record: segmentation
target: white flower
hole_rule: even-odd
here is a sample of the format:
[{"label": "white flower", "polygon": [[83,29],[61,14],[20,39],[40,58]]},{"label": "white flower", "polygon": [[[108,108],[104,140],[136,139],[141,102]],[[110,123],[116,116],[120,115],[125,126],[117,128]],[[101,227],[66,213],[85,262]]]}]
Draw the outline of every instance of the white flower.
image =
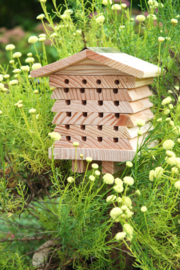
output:
[{"label": "white flower", "polygon": [[65,10],[64,14],[73,14],[73,10],[72,9],[69,9]]},{"label": "white flower", "polygon": [[143,15],[137,15],[136,18],[137,21],[141,22],[145,21],[146,17]]},{"label": "white flower", "polygon": [[95,163],[94,163],[90,166],[94,169],[98,169],[99,167],[99,165]]},{"label": "white flower", "polygon": [[102,3],[104,5],[112,4],[112,0],[103,0]]},{"label": "white flower", "polygon": [[167,156],[171,157],[175,157],[176,156],[175,153],[169,150],[167,150],[166,153]]},{"label": "white flower", "polygon": [[164,99],[163,100],[161,103],[163,105],[169,104],[172,100],[172,98],[170,97],[168,97]]},{"label": "white flower", "polygon": [[37,89],[33,91],[35,93],[33,94],[38,94],[39,92]]},{"label": "white flower", "polygon": [[77,35],[78,34],[82,34],[82,30],[80,29],[78,30],[76,30]]},{"label": "white flower", "polygon": [[17,104],[19,105],[16,107],[21,108],[23,107],[23,104]]},{"label": "white flower", "polygon": [[45,16],[44,14],[41,14],[36,17],[38,20],[43,20]]},{"label": "white flower", "polygon": [[32,53],[28,53],[27,55],[28,57],[32,57]]},{"label": "white flower", "polygon": [[127,233],[126,234],[130,237],[126,238],[129,240],[132,240],[133,232],[134,231],[132,226],[131,225],[126,223],[126,224],[123,225],[123,231]]},{"label": "white flower", "polygon": [[119,178],[116,178],[115,180],[115,184],[118,185],[123,185],[123,181]]},{"label": "white flower", "polygon": [[102,15],[98,17],[97,16],[96,21],[98,23],[103,23],[105,21],[105,17]]},{"label": "white flower", "polygon": [[136,190],[135,193],[136,195],[140,196],[141,194],[140,190]]},{"label": "white flower", "polygon": [[17,69],[13,70],[13,73],[20,73],[21,70],[20,69]]},{"label": "white flower", "polygon": [[[59,141],[61,139],[61,135],[59,133],[55,132],[50,132],[52,133],[48,133],[48,134],[51,138],[52,139],[56,141]],[[30,109],[33,110],[35,109]],[[35,113],[34,111],[33,113]],[[29,112],[30,112],[30,111],[29,110]],[[32,112],[31,111],[31,113],[32,113]]]},{"label": "white flower", "polygon": [[29,72],[30,68],[27,64],[26,66],[21,66],[21,70],[24,71],[25,71]]},{"label": "white flower", "polygon": [[118,193],[121,193],[124,189],[122,185],[116,185],[112,188]]},{"label": "white flower", "polygon": [[32,57],[28,57],[25,61],[27,63],[31,63],[35,61],[36,60]]},{"label": "white flower", "polygon": [[145,125],[145,121],[141,119],[140,119],[136,121],[135,120],[136,125],[140,127],[144,126]]},{"label": "white flower", "polygon": [[121,8],[125,9],[127,6],[126,4],[121,4]]},{"label": "white flower", "polygon": [[59,35],[56,33],[54,33],[50,35],[52,38],[57,37]]},{"label": "white flower", "polygon": [[[31,114],[35,114],[36,113],[36,109],[33,109],[33,108],[29,110],[30,115]],[[49,132],[49,134],[50,134],[50,133]]]},{"label": "white flower", "polygon": [[38,69],[42,67],[40,63],[34,63],[32,66],[32,70]]},{"label": "white flower", "polygon": [[137,132],[138,136],[140,136],[144,133],[140,130]]},{"label": "white flower", "polygon": [[111,202],[115,201],[117,197],[115,195],[111,195],[106,198],[106,202]]},{"label": "white flower", "polygon": [[132,167],[133,165],[131,161],[127,161],[126,164],[127,167]]},{"label": "white flower", "polygon": [[0,115],[3,113],[0,109]]},{"label": "white flower", "polygon": [[122,198],[121,197],[117,197],[116,201],[119,203],[123,202],[122,201]]},{"label": "white flower", "polygon": [[163,143],[163,147],[165,150],[169,150],[173,148],[174,146],[174,142],[171,140],[167,140]]},{"label": "white flower", "polygon": [[39,40],[40,42],[44,42],[46,39],[46,37],[40,37]]},{"label": "white flower", "polygon": [[9,63],[12,64],[14,63],[14,60],[10,60]]},{"label": "white flower", "polygon": [[95,177],[92,175],[90,175],[89,178],[90,181],[95,181]]},{"label": "white flower", "polygon": [[180,190],[180,181],[176,181],[178,182],[175,182],[174,186],[176,186],[174,187]]},{"label": "white flower", "polygon": [[15,49],[15,46],[12,44],[8,44],[5,48],[7,51]]},{"label": "white flower", "polygon": [[90,163],[90,161],[91,163],[93,159],[90,157],[86,157],[86,161]]},{"label": "white flower", "polygon": [[158,42],[161,43],[166,39],[162,37],[158,37]]},{"label": "white flower", "polygon": [[170,117],[169,117],[168,117],[165,119],[167,122],[172,120],[171,119]]},{"label": "white flower", "polygon": [[[39,34],[39,38],[44,37],[45,37],[46,39],[47,35],[43,33],[44,34]],[[29,56],[29,55],[28,54],[28,56]],[[31,56],[32,56],[32,55],[31,54]]]},{"label": "white flower", "polygon": [[76,147],[80,146],[79,145],[79,142],[73,142],[73,146]]},{"label": "white flower", "polygon": [[163,174],[164,170],[162,167],[159,167],[155,168],[155,176],[156,178],[160,178]]},{"label": "white flower", "polygon": [[123,178],[124,183],[131,186],[132,185],[134,184],[134,179],[131,177],[127,176]]},{"label": "white flower", "polygon": [[9,82],[9,85],[15,85],[19,83],[18,80],[13,80]]},{"label": "white flower", "polygon": [[3,76],[4,75],[0,74],[0,81],[3,81]]},{"label": "white flower", "polygon": [[35,43],[38,41],[38,37],[36,36],[30,36],[28,40],[28,43],[34,44]]},{"label": "white flower", "polygon": [[149,173],[149,180],[152,181],[154,180],[155,175],[155,171],[154,170],[150,170]]},{"label": "white flower", "polygon": [[171,170],[172,173],[178,174],[179,172],[178,168],[174,167],[172,167]]},{"label": "white flower", "polygon": [[72,177],[68,177],[67,180],[70,184],[71,183],[75,181],[76,180]]},{"label": "white flower", "polygon": [[173,109],[174,106],[171,104],[168,105],[169,109]]},{"label": "white flower", "polygon": [[113,5],[112,5],[111,9],[114,10],[121,10],[121,6],[119,4],[115,4]]},{"label": "white flower", "polygon": [[96,176],[99,176],[100,175],[100,171],[96,170],[95,173]]},{"label": "white flower", "polygon": [[121,209],[122,208],[117,207],[113,208],[110,212],[110,215],[112,219],[115,219],[123,213]]},{"label": "white flower", "polygon": [[5,74],[3,77],[6,79],[9,79],[10,77],[10,75],[9,74]]},{"label": "white flower", "polygon": [[132,209],[132,202],[130,198],[131,197],[126,196],[123,196],[122,199],[122,203],[128,207],[128,208]]},{"label": "white flower", "polygon": [[126,232],[120,232],[115,235],[115,239],[118,241],[123,240],[126,236]]},{"label": "white flower", "polygon": [[4,85],[3,83],[0,83],[0,89],[3,89]]},{"label": "white flower", "polygon": [[106,173],[103,177],[104,182],[107,184],[113,184],[114,182],[114,178],[112,174]]},{"label": "white flower", "polygon": [[146,212],[147,211],[147,207],[146,206],[142,206],[141,209],[142,212]]},{"label": "white flower", "polygon": [[149,14],[147,17],[148,19],[157,20],[157,16],[153,14]]},{"label": "white flower", "polygon": [[13,58],[19,58],[23,55],[19,52],[17,52],[13,54]]},{"label": "white flower", "polygon": [[172,90],[168,90],[168,93],[171,94],[174,92]]},{"label": "white flower", "polygon": [[179,21],[175,19],[171,19],[171,22],[173,26],[176,26],[178,22]]}]

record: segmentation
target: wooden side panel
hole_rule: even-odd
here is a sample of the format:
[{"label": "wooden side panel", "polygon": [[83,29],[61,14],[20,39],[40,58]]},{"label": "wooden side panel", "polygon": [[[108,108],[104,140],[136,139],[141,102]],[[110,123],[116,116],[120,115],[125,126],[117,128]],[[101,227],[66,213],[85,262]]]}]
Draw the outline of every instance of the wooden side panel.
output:
[{"label": "wooden side panel", "polygon": [[129,114],[144,110],[153,106],[153,105],[149,100],[148,98],[133,102],[123,101],[105,101],[87,100],[83,101],[77,100],[57,100],[54,105],[52,109],[52,112],[97,112],[104,113],[102,112],[119,113],[125,113]]},{"label": "wooden side panel", "polygon": [[129,75],[119,70],[117,70],[105,65],[94,60],[88,59],[85,60],[74,64],[64,69],[57,72],[56,74],[61,75],[83,75]]},{"label": "wooden side panel", "polygon": [[[74,135],[87,137],[89,136],[97,138],[98,137],[102,138],[101,137],[105,138],[106,137],[110,138],[114,138],[131,139],[136,137],[137,135],[138,128],[136,127],[131,129],[127,129],[127,127],[121,127],[115,126],[117,127],[109,126],[103,126],[75,125],[57,125],[54,131],[59,133],[63,136],[70,136]],[[149,127],[149,125],[145,125],[142,129],[143,133],[146,133]]]},{"label": "wooden side panel", "polygon": [[145,86],[152,84],[154,82],[154,78],[150,78],[140,79],[136,78],[135,85],[134,89],[135,88]]},{"label": "wooden side panel", "polygon": [[[91,165],[93,164],[91,163],[95,163],[99,165],[100,167],[102,163],[101,161],[94,161],[90,163],[87,163],[86,160],[72,160],[72,171],[75,172],[80,173],[84,173],[86,170],[87,167],[87,170],[91,170],[92,169]],[[87,166],[88,164],[88,168]]]},{"label": "wooden side panel", "polygon": [[107,173],[114,174],[118,172],[123,170],[124,168],[125,167],[121,165],[121,166],[116,165],[119,163],[115,162],[107,161],[102,161],[102,172],[103,174]]},{"label": "wooden side panel", "polygon": [[59,75],[55,73],[51,75],[49,80],[50,86],[54,87],[73,88],[123,88],[134,88],[135,86],[135,77],[131,76],[80,76],[75,76]]},{"label": "wooden side panel", "polygon": [[152,93],[148,87],[144,86],[139,88],[127,90],[128,89],[120,89],[116,88],[112,89],[107,89],[103,88],[103,89],[99,88],[95,89],[81,88],[56,88],[53,93],[51,97],[51,99],[74,100],[93,100],[116,101],[114,100],[121,101],[133,101],[141,99],[148,97],[152,95]]},{"label": "wooden side panel", "polygon": [[[121,150],[103,149],[83,148],[78,147],[77,150],[77,159],[80,160],[80,154],[82,154],[84,155],[84,159],[85,161],[86,157],[91,157],[94,159],[92,160],[105,161],[110,161],[121,162],[134,159],[135,153],[133,150],[125,150],[119,151]],[[76,152],[74,147],[66,149],[68,148],[64,147],[55,147],[53,152],[54,156],[54,159],[58,159],[75,160],[76,156]],[[52,150],[50,146],[49,151],[49,158],[53,157],[52,156]]]}]

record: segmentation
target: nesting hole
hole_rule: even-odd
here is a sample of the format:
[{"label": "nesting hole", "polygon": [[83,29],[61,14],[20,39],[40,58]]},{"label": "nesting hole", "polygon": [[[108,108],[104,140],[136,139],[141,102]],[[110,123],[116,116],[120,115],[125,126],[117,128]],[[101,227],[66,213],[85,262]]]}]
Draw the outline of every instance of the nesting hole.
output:
[{"label": "nesting hole", "polygon": [[81,90],[80,88],[80,93],[83,93],[81,94],[85,93],[85,89],[83,87]]},{"label": "nesting hole", "polygon": [[104,126],[100,125],[96,127],[98,128],[97,129],[101,131],[102,131],[103,127]]},{"label": "nesting hole", "polygon": [[72,113],[70,112],[66,112],[66,116],[69,117],[71,117]]},{"label": "nesting hole", "polygon": [[69,84],[69,80],[67,79],[65,79],[64,82],[65,84]]},{"label": "nesting hole", "polygon": [[97,137],[98,142],[102,142],[103,140],[103,138],[101,137]]},{"label": "nesting hole", "polygon": [[102,117],[103,119],[104,113],[98,113],[98,115],[101,119]]},{"label": "nesting hole", "polygon": [[70,125],[65,125],[65,129],[69,130],[70,129]]},{"label": "nesting hole", "polygon": [[96,89],[96,92],[99,94],[103,93],[102,92],[102,90],[103,89],[100,88]]},{"label": "nesting hole", "polygon": [[86,112],[84,112],[82,113],[83,117],[87,117],[88,113]]},{"label": "nesting hole", "polygon": [[119,106],[119,101],[114,101],[114,105],[117,106]]},{"label": "nesting hole", "polygon": [[87,139],[87,137],[85,136],[83,136],[81,137],[82,141],[86,141]]},{"label": "nesting hole", "polygon": [[115,113],[115,118],[119,118],[120,116],[120,114],[119,113]]},{"label": "nesting hole", "polygon": [[114,131],[118,131],[119,129],[119,127],[117,126],[115,126],[113,127]]},{"label": "nesting hole", "polygon": [[113,142],[116,143],[118,143],[119,139],[120,138],[113,138]]},{"label": "nesting hole", "polygon": [[71,103],[71,101],[69,100],[67,100],[65,101],[66,105],[70,105]]},{"label": "nesting hole", "polygon": [[69,141],[71,141],[71,136],[66,136],[66,140]]},{"label": "nesting hole", "polygon": [[115,84],[118,85],[120,84],[120,81],[119,80],[115,80]]},{"label": "nesting hole", "polygon": [[103,101],[98,101],[98,105],[101,106],[103,105]]},{"label": "nesting hole", "polygon": [[87,103],[87,101],[85,100],[83,100],[81,101],[82,105],[86,105]]},{"label": "nesting hole", "polygon": [[87,84],[87,80],[85,79],[83,79],[82,82],[83,84]]},{"label": "nesting hole", "polygon": [[101,84],[101,80],[98,79],[96,82],[99,86]]},{"label": "nesting hole", "polygon": [[64,88],[64,92],[67,93],[69,92],[69,89],[68,88]]},{"label": "nesting hole", "polygon": [[85,125],[81,125],[81,130],[85,130]]},{"label": "nesting hole", "polygon": [[113,89],[113,93],[116,94],[118,94],[118,89],[116,88],[117,89]]}]

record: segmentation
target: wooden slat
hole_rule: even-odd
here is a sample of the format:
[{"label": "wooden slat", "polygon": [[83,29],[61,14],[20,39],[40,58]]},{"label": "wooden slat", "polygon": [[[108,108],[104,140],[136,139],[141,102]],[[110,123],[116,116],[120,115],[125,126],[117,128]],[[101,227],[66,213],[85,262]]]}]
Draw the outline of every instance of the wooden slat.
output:
[{"label": "wooden slat", "polygon": [[129,114],[138,112],[144,110],[153,106],[153,104],[148,100],[150,99],[147,98],[137,101],[130,102],[126,101],[96,101],[89,100],[85,101],[75,100],[67,100],[69,101],[61,100],[57,100],[54,105],[52,109],[52,112],[98,112],[103,113],[101,112],[120,113],[125,113]]},{"label": "wooden slat", "polygon": [[[91,165],[93,164],[91,163],[95,163],[99,165],[100,167],[102,163],[101,161],[94,161],[90,163],[87,163],[86,160],[72,160],[72,171],[75,172],[79,173],[83,173],[87,170],[85,169],[90,170],[92,169]],[[88,168],[87,166],[88,164]]]},{"label": "wooden slat", "polygon": [[[105,161],[110,161],[121,162],[134,159],[135,153],[133,150],[120,150],[104,149],[82,148],[78,147],[77,150],[77,160],[80,160],[80,154],[82,154],[84,155],[84,159],[85,161],[86,157],[91,157],[94,159],[92,160]],[[54,157],[54,159],[60,159],[71,160],[75,160],[76,156],[76,152],[74,147],[70,148],[63,147],[61,148],[55,147],[53,151]],[[52,156],[52,149],[50,146],[49,151],[49,158],[53,157]]]},{"label": "wooden slat", "polygon": [[54,87],[73,88],[123,88],[134,88],[135,86],[135,77],[131,76],[75,76],[59,75],[55,73],[51,75],[50,74],[49,82],[50,86]]},{"label": "wooden slat", "polygon": [[[107,126],[103,126],[75,125],[57,125],[54,131],[59,133],[64,136],[70,136],[74,135],[83,136],[99,137],[103,137],[103,138],[107,137],[112,138],[120,138],[127,139],[125,138],[131,139],[137,136],[137,132],[138,128],[136,127],[129,129],[126,128],[128,127],[119,127]],[[149,125],[145,125],[142,129],[143,134],[146,133],[149,127]]]},{"label": "wooden slat", "polygon": [[124,166],[121,165],[121,166],[116,165],[119,163],[115,162],[107,161],[102,161],[102,172],[103,174],[107,173],[114,174],[120,171],[122,171],[123,168],[124,170]]},{"label": "wooden slat", "polygon": [[134,89],[135,88],[136,88],[149,85],[153,83],[154,82],[154,78],[150,78],[140,79],[136,78],[135,85]]},{"label": "wooden slat", "polygon": [[139,88],[127,90],[128,89],[117,89],[119,88],[109,89],[102,88],[93,89],[83,88],[85,89],[79,88],[56,88],[53,93],[51,97],[51,99],[74,100],[94,100],[115,101],[115,100],[122,101],[134,101],[148,97],[152,95],[152,93],[148,87],[144,86]]},{"label": "wooden slat", "polygon": [[110,126],[114,126],[123,127],[122,130],[126,127],[132,127],[136,126],[136,122],[133,122],[132,118],[136,120],[135,121],[143,118],[139,118],[133,115],[125,114],[121,114],[101,113],[90,113],[64,112],[58,112],[55,116],[53,120],[53,124],[57,124],[59,125],[63,124],[76,125],[95,125]]}]

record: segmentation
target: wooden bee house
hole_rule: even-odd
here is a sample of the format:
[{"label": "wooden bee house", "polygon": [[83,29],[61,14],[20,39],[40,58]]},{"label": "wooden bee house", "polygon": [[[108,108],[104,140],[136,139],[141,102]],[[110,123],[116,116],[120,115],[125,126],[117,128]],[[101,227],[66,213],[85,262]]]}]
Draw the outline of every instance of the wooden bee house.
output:
[{"label": "wooden bee house", "polygon": [[[76,154],[75,148],[73,142],[79,142],[79,146],[77,149],[77,172],[84,172],[83,163],[80,157],[80,153],[84,155],[84,160],[88,157],[92,157],[93,161],[102,162],[102,167],[103,173],[109,172],[114,173],[118,170],[117,163],[133,159],[136,151],[137,143],[137,134],[138,128],[135,122],[139,119],[144,119],[146,122],[154,116],[150,109],[153,105],[148,98],[152,94],[148,86],[159,73],[158,67],[154,65],[134,57],[121,52],[113,48],[86,48],[78,53],[65,59],[53,63],[31,72],[31,77],[45,77],[49,76],[49,82],[51,87],[56,87],[52,95],[51,99],[57,99],[52,109],[56,114],[52,122],[56,125],[55,132],[59,132],[62,137],[60,141],[55,142],[54,155],[54,159],[67,159],[72,160],[73,167]],[[149,126],[147,123],[142,129],[143,133],[147,132]],[[49,150],[49,158],[51,158],[51,147]],[[140,136],[141,141],[143,136]]]}]

